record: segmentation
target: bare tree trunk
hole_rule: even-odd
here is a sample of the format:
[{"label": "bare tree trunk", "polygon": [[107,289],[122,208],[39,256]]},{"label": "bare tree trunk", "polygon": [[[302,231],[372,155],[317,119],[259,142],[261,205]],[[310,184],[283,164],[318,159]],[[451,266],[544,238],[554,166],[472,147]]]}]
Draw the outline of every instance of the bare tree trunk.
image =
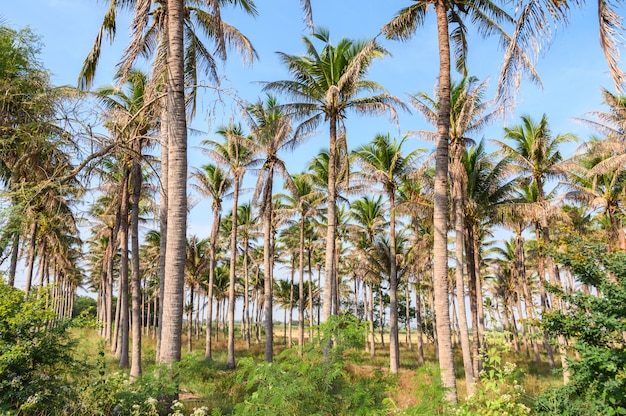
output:
[{"label": "bare tree trunk", "polygon": [[24,292],[27,297],[31,289],[33,273],[35,260],[36,250],[37,230],[38,230],[36,217],[33,221],[31,228],[31,236],[29,252],[29,257],[27,263],[27,269],[25,287]]},{"label": "bare tree trunk", "polygon": [[263,215],[264,241],[264,267],[265,271],[264,292],[264,311],[265,333],[265,361],[269,363],[273,362],[273,269],[272,212],[273,166],[271,163],[267,175],[266,190],[264,190]]},{"label": "bare tree trunk", "polygon": [[19,248],[20,236],[18,232],[15,232],[13,235],[11,258],[8,276],[8,285],[13,288],[15,284],[15,279],[17,266],[19,255]]},{"label": "bare tree trunk", "polygon": [[329,161],[328,168],[328,184],[327,207],[327,219],[328,225],[327,229],[325,259],[324,286],[323,318],[325,322],[335,311],[332,310],[334,289],[336,280],[335,261],[335,249],[337,230],[336,195],[337,131],[337,121],[336,116],[331,116],[330,121]]},{"label": "bare tree trunk", "polygon": [[[139,201],[141,192],[142,180],[141,164],[135,159],[132,164],[131,179],[132,188],[131,201],[131,222],[130,226],[131,230],[132,274],[131,284],[132,296],[132,355],[130,375],[133,379],[140,376],[142,372],[141,359],[142,327],[142,318],[141,307],[142,303],[139,249]],[[141,145],[138,141],[135,151],[140,155],[141,149]]]},{"label": "bare tree trunk", "polygon": [[434,212],[433,216],[434,234],[434,255],[433,280],[438,341],[439,362],[443,386],[446,391],[446,398],[452,404],[456,404],[458,400],[454,370],[454,360],[452,348],[450,329],[450,317],[447,280],[448,264],[447,254],[448,208],[447,183],[448,167],[448,149],[450,118],[450,52],[446,3],[442,0],[435,0],[435,10],[437,18],[438,39],[440,54],[439,83],[439,97],[440,101],[437,125],[438,136],[435,155]]},{"label": "bare tree trunk", "polygon": [[420,284],[420,278],[419,274],[416,274],[416,282],[415,284],[416,288],[415,292],[416,312],[416,322],[417,344],[417,353],[418,365],[420,366],[424,365],[423,337],[422,313],[421,309],[422,309]]},{"label": "bare tree trunk", "polygon": [[120,344],[117,353],[120,359],[119,368],[127,368],[129,365],[129,323],[130,319],[129,314],[129,276],[128,235],[129,230],[128,217],[128,186],[129,172],[127,167],[124,167],[124,171],[122,180],[123,186],[120,207],[121,218],[120,225],[120,244],[121,248],[120,259],[120,284],[119,295],[121,299],[120,304]]},{"label": "bare tree trunk", "polygon": [[170,364],[181,359],[182,320],[184,297],[184,269],[186,253],[187,205],[187,131],[184,88],[184,61],[183,32],[184,4],[183,0],[167,0],[167,32],[168,40],[167,69],[168,154],[167,239],[165,258],[165,276],[163,296],[163,314],[159,362]]}]

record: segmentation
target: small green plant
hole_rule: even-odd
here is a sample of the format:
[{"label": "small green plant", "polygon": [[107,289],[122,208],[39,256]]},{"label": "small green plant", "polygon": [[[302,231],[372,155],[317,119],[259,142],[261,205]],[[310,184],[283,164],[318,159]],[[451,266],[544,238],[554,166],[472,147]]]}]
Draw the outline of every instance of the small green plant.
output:
[{"label": "small green plant", "polygon": [[[364,328],[352,316],[332,317],[322,328],[322,335],[316,346],[310,347],[300,356],[297,348],[286,350],[272,363],[258,363],[249,358],[240,361],[239,381],[246,383],[248,394],[243,401],[235,406],[235,415],[365,415],[384,414],[385,410],[383,400],[388,383],[378,371],[371,376],[360,376],[351,373],[343,362],[343,358],[355,340],[363,338]],[[328,347],[332,339],[332,347]]]},{"label": "small green plant", "polygon": [[523,374],[514,363],[502,361],[502,355],[505,351],[505,344],[501,344],[500,348],[493,346],[487,352],[482,354],[484,369],[480,372],[480,377],[475,394],[469,397],[466,402],[459,405],[452,413],[461,416],[522,416],[530,414],[531,408],[523,403],[525,392],[523,387],[520,383]]}]

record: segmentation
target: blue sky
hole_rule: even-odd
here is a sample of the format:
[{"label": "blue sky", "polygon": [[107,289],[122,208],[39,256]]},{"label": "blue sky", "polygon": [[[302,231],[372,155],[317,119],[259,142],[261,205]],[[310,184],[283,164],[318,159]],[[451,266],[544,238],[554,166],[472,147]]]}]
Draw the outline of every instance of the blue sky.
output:
[{"label": "blue sky", "polygon": [[[591,132],[572,119],[593,110],[602,110],[600,87],[613,89],[607,66],[599,45],[597,19],[593,2],[589,2],[585,8],[572,10],[570,26],[557,29],[551,48],[542,55],[536,66],[543,82],[543,90],[525,80],[516,98],[517,108],[506,120],[507,125],[516,124],[523,113],[538,119],[546,112],[554,134],[573,132],[584,140]],[[4,2],[0,14],[5,23],[16,29],[28,26],[41,37],[44,45],[41,56],[44,66],[53,73],[53,83],[75,85],[83,61],[88,53],[101,22],[108,2],[79,0],[21,0]],[[245,34],[252,42],[261,57],[253,66],[245,67],[235,53],[231,52],[228,64],[222,67],[227,78],[221,86],[236,88],[243,100],[254,101],[263,94],[257,81],[272,81],[289,77],[274,52],[279,51],[300,55],[305,51],[301,39],[306,33],[298,0],[257,0],[259,16],[255,19],[238,12],[225,12],[224,19]],[[408,43],[381,40],[392,56],[374,63],[369,76],[400,98],[406,99],[406,95],[422,91],[432,94],[438,72],[438,51],[434,21],[430,19]],[[408,0],[371,1],[365,0],[312,0],[315,24],[329,29],[335,42],[344,37],[359,39],[375,37],[382,25],[391,19],[399,9],[410,4]],[[431,129],[417,112],[401,114],[399,127],[390,123],[387,117],[365,119],[352,117],[347,121],[348,143],[353,148],[372,139],[376,133],[390,133],[397,136],[409,130]],[[213,96],[207,91],[193,126],[205,134],[190,136],[190,165],[194,167],[209,162],[195,149],[199,140],[210,137],[215,128],[238,116],[231,106],[213,107]],[[502,54],[492,42],[474,35],[470,40],[469,71],[481,79],[491,78],[492,88],[497,78]],[[112,45],[105,44],[94,86],[109,85],[113,80],[114,69],[128,38],[128,16],[118,26],[117,42]],[[294,173],[299,172],[320,149],[327,146],[326,126],[322,126],[319,133],[292,155],[284,155],[289,169]],[[190,214],[189,233],[205,237],[210,233],[210,204],[201,201]],[[501,138],[503,128],[501,123],[485,130],[484,138]],[[409,146],[426,148],[431,145],[412,139]]]}]

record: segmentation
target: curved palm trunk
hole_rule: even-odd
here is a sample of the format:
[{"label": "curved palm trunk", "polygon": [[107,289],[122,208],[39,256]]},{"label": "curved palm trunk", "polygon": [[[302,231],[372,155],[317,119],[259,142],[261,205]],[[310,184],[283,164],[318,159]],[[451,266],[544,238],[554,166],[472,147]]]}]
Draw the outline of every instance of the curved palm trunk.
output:
[{"label": "curved palm trunk", "polygon": [[[131,264],[132,272],[131,284],[132,298],[131,302],[132,326],[132,344],[131,367],[130,374],[131,378],[135,378],[141,375],[142,371],[141,361],[142,321],[141,307],[142,303],[139,252],[139,202],[142,183],[141,166],[138,160],[134,160],[131,169],[131,182],[132,186],[131,203],[131,248],[132,260]],[[140,146],[136,146],[135,152],[140,151]]]},{"label": "curved palm trunk", "polygon": [[[462,146],[458,143],[453,144],[453,163],[451,171],[451,190],[453,199],[455,230],[455,256],[456,268],[455,272],[456,284],[456,293],[458,308],[459,334],[461,345],[466,384],[468,396],[470,396],[475,392],[474,379],[474,371],[470,348],[465,297],[464,270],[465,261],[464,256],[465,240],[464,236],[463,193],[464,180],[461,171],[463,167],[461,164],[461,158]],[[473,330],[477,332],[476,325]]]},{"label": "curved palm trunk", "polygon": [[265,361],[269,363],[273,362],[273,278],[272,227],[272,201],[273,175],[273,164],[270,164],[267,176],[266,188],[264,191],[263,214],[264,242],[264,267],[265,271],[264,290],[264,306],[265,342]]},{"label": "curved palm trunk", "polygon": [[337,117],[333,114],[330,118],[330,140],[329,153],[328,176],[327,216],[328,227],[327,228],[325,262],[324,286],[323,318],[325,322],[332,314],[337,313],[333,309],[333,297],[336,278],[334,266],[335,264],[335,244],[337,224],[336,211],[336,165],[337,143]]},{"label": "curved palm trunk", "polygon": [[390,299],[390,319],[389,330],[390,340],[389,344],[390,352],[390,372],[397,375],[400,365],[400,356],[398,334],[398,309],[397,288],[398,284],[397,279],[396,243],[395,222],[395,197],[393,191],[389,191],[388,195],[390,206],[390,226],[389,230],[390,252],[390,287],[389,291]]},{"label": "curved palm trunk", "polygon": [[167,0],[167,34],[168,38],[167,73],[168,149],[168,199],[167,240],[165,257],[165,272],[161,342],[160,347],[160,362],[165,363],[172,363],[181,359],[182,322],[184,295],[184,271],[186,248],[187,203],[187,134],[184,87],[184,69],[183,28],[184,4],[183,0]]},{"label": "curved palm trunk", "polygon": [[229,304],[228,313],[227,368],[234,369],[236,365],[235,358],[235,330],[234,326],[235,322],[235,294],[236,272],[237,246],[237,217],[238,201],[241,179],[239,174],[235,173],[235,180],[233,192],[232,226],[230,240],[230,264],[229,283],[228,300]]},{"label": "curved palm trunk", "polygon": [[434,193],[434,212],[433,216],[434,230],[434,287],[436,322],[438,339],[438,352],[443,386],[446,390],[446,398],[451,404],[456,404],[458,400],[454,370],[454,361],[451,341],[450,322],[447,276],[447,234],[448,200],[447,196],[448,148],[450,120],[450,52],[446,3],[442,0],[437,0],[434,5],[437,18],[438,38],[440,52],[439,89],[440,104],[437,124],[438,136],[435,154],[436,163]]}]

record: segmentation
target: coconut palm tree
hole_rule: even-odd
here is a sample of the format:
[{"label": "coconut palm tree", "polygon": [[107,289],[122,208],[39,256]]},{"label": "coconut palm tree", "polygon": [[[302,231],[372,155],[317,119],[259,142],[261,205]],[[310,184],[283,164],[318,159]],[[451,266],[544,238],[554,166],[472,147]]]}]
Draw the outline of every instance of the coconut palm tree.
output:
[{"label": "coconut palm tree", "polygon": [[408,180],[416,168],[415,164],[418,156],[422,151],[420,148],[404,154],[402,147],[408,137],[406,134],[399,141],[387,135],[377,135],[371,143],[362,146],[353,151],[357,161],[361,165],[361,169],[357,177],[369,184],[373,185],[380,184],[388,199],[390,219],[389,223],[390,271],[390,368],[392,373],[397,374],[399,367],[398,316],[397,289],[398,284],[396,242],[396,205],[397,191],[402,181]]},{"label": "coconut palm tree", "polygon": [[[536,51],[538,42],[543,40],[549,33],[549,24],[544,24],[548,17],[544,14],[532,14],[539,5],[534,2],[523,10],[516,28],[516,32],[509,36],[500,25],[513,22],[513,18],[494,2],[474,1],[470,3],[437,1],[433,3],[426,1],[416,0],[409,6],[401,10],[390,22],[383,26],[382,31],[388,39],[407,40],[412,37],[417,28],[425,24],[427,13],[432,5],[435,13],[439,50],[439,75],[438,79],[440,103],[437,115],[437,141],[435,153],[436,174],[434,197],[435,254],[434,263],[436,309],[438,313],[437,323],[440,331],[439,358],[444,386],[448,389],[447,397],[450,402],[457,403],[457,397],[450,337],[447,286],[447,252],[446,248],[448,208],[447,201],[448,147],[450,127],[451,56],[453,51],[457,70],[466,76],[467,37],[468,27],[464,22],[469,18],[483,36],[497,35],[506,49],[501,72],[498,82],[498,96],[505,97],[516,84],[519,73],[524,73],[536,82],[540,81],[525,51]],[[554,12],[548,15],[552,18],[566,20],[566,7],[559,5],[553,5]]]},{"label": "coconut palm tree", "polygon": [[299,281],[298,288],[299,292],[298,315],[299,326],[298,331],[298,343],[301,352],[304,345],[304,326],[305,298],[304,294],[305,286],[304,276],[305,260],[304,258],[307,223],[315,212],[315,206],[319,203],[318,200],[322,197],[319,192],[315,192],[312,182],[308,176],[304,174],[293,175],[285,193],[278,194],[285,206],[285,210],[284,214],[292,217],[297,215],[299,235],[298,248],[298,259]]},{"label": "coconut palm tree", "polygon": [[263,218],[264,240],[264,269],[266,274],[265,283],[265,328],[266,334],[265,357],[266,362],[273,362],[273,321],[272,292],[273,288],[272,277],[273,263],[271,253],[271,240],[273,216],[273,209],[272,200],[273,194],[274,172],[279,173],[288,184],[291,179],[284,162],[279,156],[279,152],[293,149],[304,139],[304,135],[297,136],[293,134],[292,117],[286,114],[274,95],[267,95],[265,99],[247,107],[246,114],[251,130],[251,139],[247,144],[259,157],[257,164],[263,166],[258,172],[257,183],[253,200],[260,201],[261,214]]},{"label": "coconut palm tree", "polygon": [[[568,179],[564,184],[569,190],[565,197],[595,209],[602,209],[604,215],[607,219],[608,226],[606,230],[609,243],[608,248],[613,251],[626,249],[626,240],[624,236],[623,217],[624,212],[621,207],[624,201],[624,195],[626,191],[626,172],[621,165],[612,170],[595,168],[611,159],[616,159],[619,155],[607,146],[606,142],[595,139],[584,144],[582,151],[573,159],[577,162],[575,167],[568,172]],[[600,174],[599,170],[605,173]]]},{"label": "coconut palm tree", "polygon": [[[131,371],[131,377],[138,377],[141,373],[141,282],[139,264],[139,206],[142,190],[142,160],[145,147],[150,143],[151,136],[155,131],[158,125],[156,118],[158,111],[154,101],[152,101],[148,75],[138,70],[132,70],[127,78],[125,90],[119,90],[112,86],[98,88],[94,93],[97,100],[104,106],[108,113],[109,123],[109,129],[118,137],[128,142],[126,146],[130,151],[130,157],[124,156],[122,163],[130,163],[129,171],[130,193],[128,197],[130,201],[130,215],[131,256],[131,273],[133,340]],[[122,210],[123,222],[126,222],[128,209]],[[122,254],[126,256],[127,247],[122,240]],[[122,229],[123,236],[128,235],[129,229]],[[120,295],[126,298],[126,291]],[[128,321],[124,317],[123,326]],[[128,335],[123,333],[124,339]],[[125,287],[127,282],[122,282]],[[126,200],[121,203],[127,204]],[[128,267],[122,264],[123,268]]]},{"label": "coconut palm tree", "polygon": [[213,219],[209,245],[208,289],[207,290],[208,303],[207,307],[206,324],[205,358],[208,360],[212,359],[212,328],[213,306],[213,295],[214,279],[216,263],[216,247],[218,235],[218,231],[220,227],[223,199],[228,195],[233,186],[233,182],[223,169],[213,164],[207,164],[193,172],[191,176],[195,181],[194,188],[203,196],[211,198],[211,203],[213,215]]},{"label": "coconut palm tree", "polygon": [[237,211],[240,188],[245,172],[255,161],[253,151],[244,144],[252,140],[244,136],[242,126],[238,124],[218,129],[217,134],[223,137],[226,141],[220,142],[208,139],[203,140],[202,144],[207,147],[203,150],[219,164],[224,166],[233,179],[233,206],[231,224],[230,249],[230,275],[228,320],[229,324],[228,335],[228,352],[227,365],[230,369],[235,367],[234,344],[235,287],[237,251]]},{"label": "coconut palm tree", "polygon": [[[450,105],[450,147],[451,161],[449,167],[450,184],[454,213],[453,220],[455,231],[455,268],[461,342],[463,353],[467,388],[470,395],[474,390],[474,373],[479,372],[471,366],[472,361],[470,353],[467,318],[463,312],[465,309],[464,271],[464,223],[463,212],[466,184],[467,180],[461,159],[465,147],[473,141],[468,135],[477,133],[497,117],[503,113],[504,106],[492,111],[488,111],[491,103],[483,100],[487,86],[486,80],[479,83],[477,77],[465,77],[459,82],[452,82],[450,90],[451,94]],[[412,97],[412,105],[432,124],[436,126],[439,104],[439,99],[431,97],[422,92]],[[436,139],[436,132],[419,132],[422,136],[432,140]],[[475,355],[479,354],[476,348]]]},{"label": "coconut palm tree", "polygon": [[[293,79],[270,82],[265,85],[264,89],[278,91],[287,95],[295,101],[285,105],[286,111],[304,120],[296,129],[296,133],[311,131],[323,122],[329,122],[329,157],[328,182],[328,224],[326,242],[325,287],[329,288],[333,284],[336,274],[334,268],[335,261],[336,217],[336,186],[339,143],[347,138],[343,122],[350,110],[358,114],[380,114],[386,112],[395,117],[395,106],[405,106],[397,98],[389,94],[377,83],[363,79],[374,59],[381,58],[389,53],[374,40],[357,42],[349,39],[341,39],[336,46],[330,43],[330,33],[324,29],[318,29],[312,34],[313,39],[306,37],[302,38],[308,51],[305,56],[289,55],[279,51],[279,58],[288,68]],[[324,290],[324,320],[332,314],[332,291]],[[316,50],[313,40],[321,41],[325,45],[321,51]],[[379,95],[363,96],[363,92],[378,91]]]},{"label": "coconut palm tree", "polygon": [[[387,224],[384,218],[384,205],[381,194],[375,197],[364,196],[353,201],[350,206],[350,214],[351,218],[355,223],[352,229],[358,237],[356,242],[357,248],[363,252],[363,264],[370,255],[371,250],[373,250],[374,242],[378,235],[382,234]],[[369,323],[368,342],[368,348],[371,356],[375,356],[375,348],[373,294],[375,282],[363,276],[364,285],[369,284],[369,297],[364,298],[368,304],[367,313],[367,319]]]}]

